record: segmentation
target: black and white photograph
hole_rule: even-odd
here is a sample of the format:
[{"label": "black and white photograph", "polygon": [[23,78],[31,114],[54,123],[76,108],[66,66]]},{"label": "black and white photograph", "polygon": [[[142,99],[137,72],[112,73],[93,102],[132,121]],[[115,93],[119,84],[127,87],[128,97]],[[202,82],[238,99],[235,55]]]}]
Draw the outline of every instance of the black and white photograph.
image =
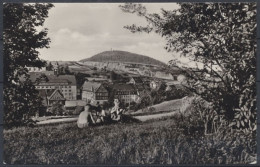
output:
[{"label": "black and white photograph", "polygon": [[3,152],[3,164],[8,165],[133,165],[206,165],[233,164],[242,165],[257,164],[257,126],[256,94],[257,2],[207,3],[183,3],[167,2],[147,3],[66,3],[3,3]]}]

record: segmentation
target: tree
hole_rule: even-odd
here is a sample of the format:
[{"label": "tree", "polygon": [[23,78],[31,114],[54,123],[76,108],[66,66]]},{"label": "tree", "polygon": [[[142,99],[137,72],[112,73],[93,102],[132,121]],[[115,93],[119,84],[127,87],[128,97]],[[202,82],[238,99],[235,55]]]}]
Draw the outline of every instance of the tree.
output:
[{"label": "tree", "polygon": [[60,66],[58,67],[59,75],[61,75],[65,74],[65,71],[63,66]]},{"label": "tree", "polygon": [[118,79],[118,77],[117,73],[116,73],[113,71],[111,71],[110,74],[110,79],[113,81]]},{"label": "tree", "polygon": [[66,64],[64,68],[64,73],[70,75],[71,73],[69,68],[67,64]]},{"label": "tree", "polygon": [[166,87],[167,87],[165,83],[160,83],[158,88],[154,90],[151,91],[152,103],[153,105],[156,104],[163,102],[166,98]]},{"label": "tree", "polygon": [[74,76],[75,74],[76,81],[79,86],[82,86],[86,80],[87,77],[91,77],[90,76],[89,74],[81,73],[75,73]]},{"label": "tree", "polygon": [[256,128],[256,34],[256,3],[180,3],[178,9],[170,11],[162,10],[161,15],[156,13],[152,14],[148,14],[146,8],[139,4],[126,4],[120,7],[124,12],[133,13],[145,18],[150,23],[146,26],[136,26],[135,24],[124,27],[133,32],[154,32],[160,34],[167,42],[165,49],[170,52],[180,52],[182,56],[187,57],[191,60],[204,66],[198,66],[191,68],[177,65],[180,63],[174,60],[170,63],[174,66],[179,66],[182,72],[187,76],[186,87],[203,98],[205,100],[213,104],[213,108],[219,115],[223,115],[228,122],[238,118],[237,123],[238,127],[248,128],[252,130]]},{"label": "tree", "polygon": [[38,4],[8,3],[4,3],[3,8],[3,18],[4,28],[3,32],[4,60],[4,119],[5,127],[17,126],[22,124],[28,120],[30,116],[35,114],[42,106],[41,98],[38,97],[38,93],[30,79],[26,66],[37,67],[45,67],[45,62],[39,59],[38,55],[39,55],[38,49],[43,48],[48,48],[50,40],[47,36],[47,28],[39,31],[36,28],[43,25],[45,20],[48,16],[48,10],[54,5],[50,4]]},{"label": "tree", "polygon": [[47,71],[52,71],[53,70],[53,66],[51,62],[49,62],[49,63],[46,67]]},{"label": "tree", "polygon": [[57,115],[55,116],[60,116],[65,114],[65,110],[64,105],[59,102],[55,102],[50,109],[50,111],[51,113]]}]

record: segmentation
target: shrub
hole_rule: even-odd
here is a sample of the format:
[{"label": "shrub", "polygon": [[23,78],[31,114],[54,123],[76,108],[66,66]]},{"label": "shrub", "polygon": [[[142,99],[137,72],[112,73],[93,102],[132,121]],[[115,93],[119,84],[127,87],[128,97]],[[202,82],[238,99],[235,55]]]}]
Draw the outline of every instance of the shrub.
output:
[{"label": "shrub", "polygon": [[73,115],[78,115],[84,110],[84,106],[76,106],[75,111],[74,109]]}]

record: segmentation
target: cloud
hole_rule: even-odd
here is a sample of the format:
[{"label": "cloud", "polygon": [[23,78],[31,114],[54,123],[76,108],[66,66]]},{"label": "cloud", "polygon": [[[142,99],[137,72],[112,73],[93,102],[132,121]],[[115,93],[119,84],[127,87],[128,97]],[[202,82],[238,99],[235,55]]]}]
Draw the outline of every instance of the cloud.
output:
[{"label": "cloud", "polygon": [[[54,8],[50,10],[49,17],[46,21],[44,26],[50,30],[48,35],[51,39],[50,49],[40,49],[41,58],[49,60],[80,60],[84,58],[90,57],[98,53],[112,49],[128,51],[149,56],[164,62],[167,62],[173,58],[171,53],[169,53],[164,49],[165,43],[164,39],[157,34],[153,33],[148,34],[144,33],[134,33],[134,34],[123,28],[126,25],[130,25],[134,23],[141,25],[145,25],[146,23],[145,19],[132,14],[125,13],[120,10],[119,4],[113,3],[106,4],[102,3],[84,3],[80,4],[76,3],[63,3],[59,4],[55,4]],[[154,4],[150,3],[146,5],[149,12],[160,12],[160,8],[175,9],[177,4],[171,3],[160,3]]]}]

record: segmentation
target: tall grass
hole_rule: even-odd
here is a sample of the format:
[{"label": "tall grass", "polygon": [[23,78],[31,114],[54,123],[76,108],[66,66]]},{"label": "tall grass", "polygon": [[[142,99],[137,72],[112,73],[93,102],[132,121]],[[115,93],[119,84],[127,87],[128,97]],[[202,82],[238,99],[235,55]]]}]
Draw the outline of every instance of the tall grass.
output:
[{"label": "tall grass", "polygon": [[89,127],[85,129],[78,129],[75,123],[71,123],[60,125],[30,128],[20,128],[4,131],[4,161],[8,164],[210,164],[215,163],[219,164],[240,163],[247,163],[251,162],[250,155],[246,157],[244,153],[251,152],[247,150],[250,146],[246,145],[241,136],[226,138],[223,140],[215,136],[203,136],[203,131],[198,126],[194,126],[195,129],[188,131],[185,125],[186,120],[182,121],[181,115],[177,115],[171,117],[171,118],[141,123],[128,123],[114,124],[103,126]]}]

